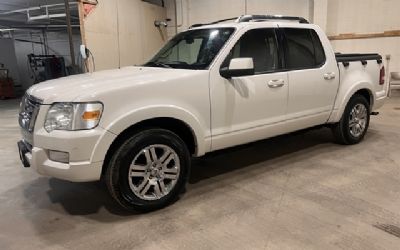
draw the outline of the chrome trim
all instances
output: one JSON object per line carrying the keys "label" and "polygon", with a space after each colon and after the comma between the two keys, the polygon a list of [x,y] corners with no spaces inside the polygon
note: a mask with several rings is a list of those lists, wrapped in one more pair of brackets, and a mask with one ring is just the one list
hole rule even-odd
{"label": "chrome trim", "polygon": [[44,102],[42,100],[33,96],[27,94],[26,93],[21,102],[21,106],[19,116],[19,124],[22,129],[28,131],[26,132],[32,133],[34,129],[35,122],[40,109],[40,105]]}
{"label": "chrome trim", "polygon": [[352,110],[350,114],[349,123],[350,134],[354,137],[357,138],[364,134],[368,121],[368,111],[364,104],[357,104]]}
{"label": "chrome trim", "polygon": [[43,104],[43,100],[32,95],[27,94],[25,95],[29,98],[28,99],[35,103],[39,104],[39,105]]}

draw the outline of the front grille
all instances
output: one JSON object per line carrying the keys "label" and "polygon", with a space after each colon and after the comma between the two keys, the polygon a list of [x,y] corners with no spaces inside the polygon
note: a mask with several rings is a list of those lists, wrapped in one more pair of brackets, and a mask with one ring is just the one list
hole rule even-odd
{"label": "front grille", "polygon": [[36,119],[37,115],[39,111],[42,100],[39,99],[30,95],[26,94],[23,98],[21,103],[21,107],[19,115],[19,124],[21,128],[31,133],[33,132]]}

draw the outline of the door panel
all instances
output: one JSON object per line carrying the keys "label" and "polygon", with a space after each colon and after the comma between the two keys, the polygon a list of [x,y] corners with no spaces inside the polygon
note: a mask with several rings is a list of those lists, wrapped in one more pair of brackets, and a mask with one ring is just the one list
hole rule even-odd
{"label": "door panel", "polygon": [[321,118],[322,119],[321,123],[325,122],[328,118],[329,114],[333,107],[337,89],[337,82],[335,79],[331,80],[325,80],[324,77],[325,72],[336,72],[335,70],[327,66],[321,67],[323,68],[294,71],[289,72],[289,88],[288,119],[293,119],[310,115],[323,114]]}
{"label": "door panel", "polygon": [[285,129],[282,125],[285,119],[287,105],[288,87],[288,76],[287,72],[278,72],[281,68],[278,51],[278,45],[276,41],[275,29],[255,29],[245,32],[232,48],[226,58],[221,67],[226,67],[232,58],[247,57],[253,58],[255,71],[255,75],[239,77],[228,79],[222,78],[217,72],[211,73],[210,86],[211,103],[212,148],[214,150],[258,140],[278,134]]}
{"label": "door panel", "polygon": [[339,80],[339,74],[337,65],[329,62],[326,55],[330,52],[325,51],[318,35],[313,29],[286,28],[282,28],[285,38],[285,65],[289,73],[289,91],[287,117],[288,121],[293,120],[300,120],[302,121],[298,124],[302,126],[296,127],[295,121],[289,124],[292,130],[299,129],[325,123],[328,119],[334,103],[338,87]]}
{"label": "door panel", "polygon": [[[222,79],[214,83],[222,88],[214,89],[212,99],[212,116],[213,150],[230,146],[249,142],[276,135],[278,131],[272,130],[269,125],[279,126],[284,129],[281,123],[285,120],[286,109],[287,105],[288,81],[286,72],[276,73],[244,77],[240,77],[230,80]],[[277,80],[281,81],[283,85],[279,87],[272,87],[267,84]]]}

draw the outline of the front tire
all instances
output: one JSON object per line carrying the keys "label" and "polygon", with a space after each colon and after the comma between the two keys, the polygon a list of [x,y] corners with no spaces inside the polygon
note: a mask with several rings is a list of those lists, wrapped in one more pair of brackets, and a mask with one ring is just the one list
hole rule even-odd
{"label": "front tire", "polygon": [[341,119],[338,123],[333,126],[332,130],[335,138],[338,143],[346,145],[351,145],[356,144],[362,141],[367,131],[369,126],[370,116],[370,106],[368,102],[364,96],[356,94],[351,98],[346,107]]}
{"label": "front tire", "polygon": [[125,209],[132,211],[149,211],[159,209],[166,206],[178,198],[180,193],[184,190],[189,174],[190,164],[190,154],[185,144],[180,137],[170,131],[162,129],[148,129],[134,135],[125,141],[113,155],[107,168],[105,176],[105,180],[111,196]]}

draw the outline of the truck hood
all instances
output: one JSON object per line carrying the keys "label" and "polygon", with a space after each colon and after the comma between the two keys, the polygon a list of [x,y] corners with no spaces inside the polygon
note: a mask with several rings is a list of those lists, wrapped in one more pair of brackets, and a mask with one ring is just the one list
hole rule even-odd
{"label": "truck hood", "polygon": [[196,74],[197,70],[190,70],[146,67],[137,67],[131,66],[119,69],[107,70],[92,73],[88,73],[70,76],[44,82],[35,85],[28,89],[27,93],[42,100],[44,104],[50,104],[54,102],[92,101],[96,100],[97,93],[117,88],[123,91],[128,88],[132,88],[136,85],[139,85],[176,79],[182,77],[186,77],[191,74]]}

